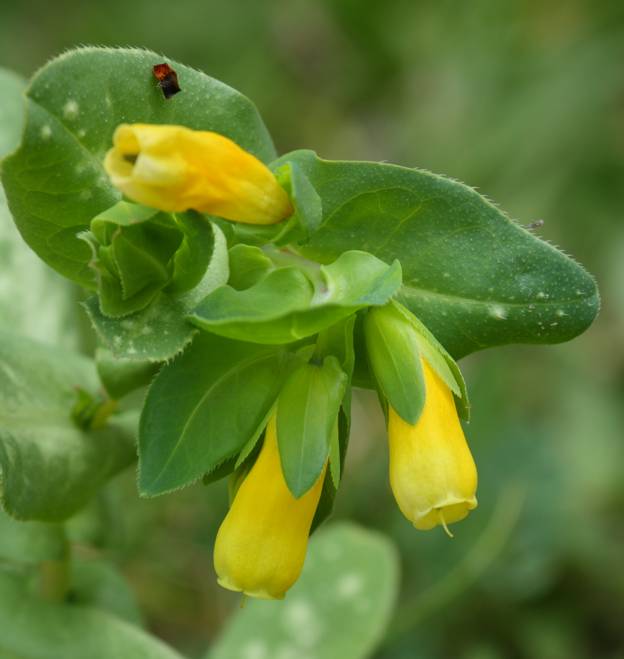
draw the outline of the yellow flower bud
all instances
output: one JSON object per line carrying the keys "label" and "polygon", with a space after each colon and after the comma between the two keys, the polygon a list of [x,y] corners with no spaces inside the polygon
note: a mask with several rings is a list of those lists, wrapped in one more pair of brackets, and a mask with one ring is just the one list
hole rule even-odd
{"label": "yellow flower bud", "polygon": [[215,132],[199,131],[176,125],[122,124],[115,131],[112,148],[105,157],[104,166],[114,185],[133,201],[168,212],[180,212],[192,209],[234,221],[255,224],[273,224],[291,215],[293,211],[288,195],[278,183],[274,175],[263,163],[229,139]]}
{"label": "yellow flower bud", "polygon": [[446,528],[447,524],[461,520],[476,506],[477,473],[475,464],[459,421],[452,393],[447,386],[426,361],[422,359],[426,392],[424,409],[416,424],[412,425],[403,420],[390,405],[388,412],[389,461],[391,487],[400,510],[417,529],[428,530],[440,524]]}
{"label": "yellow flower bud", "polygon": [[268,424],[264,444],[253,467],[240,485],[230,509],[219,529],[214,547],[214,564],[219,584],[225,588],[259,598],[281,599],[298,578],[303,567],[310,529],[318,505],[325,473],[325,468],[314,486],[298,499],[292,495],[285,481],[281,465],[277,441],[276,418],[274,414]]}

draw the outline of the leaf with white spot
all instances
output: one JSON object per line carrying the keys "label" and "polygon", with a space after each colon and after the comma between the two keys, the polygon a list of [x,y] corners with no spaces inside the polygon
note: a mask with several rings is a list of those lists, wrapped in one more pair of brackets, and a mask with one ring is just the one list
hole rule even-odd
{"label": "leaf with white spot", "polygon": [[91,219],[120,200],[121,195],[111,184],[102,166],[104,155],[111,146],[113,131],[121,123],[181,124],[194,129],[211,130],[225,135],[266,162],[275,156],[272,141],[254,105],[236,90],[187,66],[171,62],[178,75],[183,92],[166,101],[153,76],[152,66],[163,61],[162,55],[140,49],[117,49],[87,47],[68,52],[50,62],[35,75],[26,91],[27,121],[20,149],[3,163],[2,177],[12,213],[25,240],[43,260],[63,275],[89,287],[94,288],[93,272],[88,266],[91,256],[88,245],[78,238],[78,234],[88,229]]}
{"label": "leaf with white spot", "polygon": [[398,590],[399,562],[395,548],[386,537],[350,524],[334,524],[313,535],[303,573],[283,602],[250,600],[236,614],[205,659],[275,659],[280,656],[295,659],[362,659],[371,655],[381,639],[391,616]]}

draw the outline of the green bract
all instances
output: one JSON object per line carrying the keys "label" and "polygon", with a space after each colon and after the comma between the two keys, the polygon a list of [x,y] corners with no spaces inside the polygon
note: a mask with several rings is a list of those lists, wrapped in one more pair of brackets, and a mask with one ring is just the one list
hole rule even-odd
{"label": "green bract", "polygon": [[301,267],[294,265],[271,270],[250,287],[241,291],[229,286],[218,288],[206,297],[195,309],[190,318],[195,325],[211,332],[240,340],[276,344],[292,342],[317,333],[366,306],[384,304],[397,292],[401,281],[401,272],[398,261],[389,266],[365,252],[345,252],[331,265],[321,266],[301,260]]}
{"label": "green bract", "polygon": [[[333,443],[337,443],[337,417],[344,396],[348,378],[335,357],[326,357],[322,364],[307,363],[298,368],[290,377],[283,387],[279,397],[277,409],[277,432],[282,466],[286,482],[294,497],[299,497],[309,490],[319,478],[328,459],[333,434],[336,433]],[[339,461],[339,455],[334,454],[334,461]]]}

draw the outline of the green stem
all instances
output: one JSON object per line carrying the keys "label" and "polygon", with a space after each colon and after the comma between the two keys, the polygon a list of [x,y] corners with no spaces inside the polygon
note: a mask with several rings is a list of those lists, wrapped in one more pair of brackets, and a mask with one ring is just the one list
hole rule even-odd
{"label": "green stem", "polygon": [[48,601],[57,602],[61,602],[65,600],[70,586],[70,546],[65,536],[63,553],[59,559],[42,561],[39,565],[39,588],[41,596]]}
{"label": "green stem", "polygon": [[449,573],[426,590],[401,605],[386,635],[385,643],[391,642],[410,630],[456,597],[479,578],[494,561],[503,549],[517,523],[525,501],[526,489],[522,484],[516,482],[510,484],[503,492],[487,526],[472,548],[456,566]]}

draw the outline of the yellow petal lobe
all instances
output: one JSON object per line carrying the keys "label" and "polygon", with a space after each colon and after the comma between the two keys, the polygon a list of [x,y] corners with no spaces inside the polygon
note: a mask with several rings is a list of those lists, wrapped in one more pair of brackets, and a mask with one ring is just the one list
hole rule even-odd
{"label": "yellow petal lobe", "polygon": [[250,596],[269,599],[281,599],[298,578],[303,567],[311,524],[318,505],[325,473],[325,468],[314,486],[297,500],[289,490],[283,475],[277,442],[276,419],[274,414],[268,424],[263,446],[254,465],[239,487],[231,507],[218,532],[214,550],[214,564],[220,585],[234,591],[240,591]]}
{"label": "yellow petal lobe", "polygon": [[477,469],[458,418],[452,392],[423,358],[422,362],[426,389],[425,408],[414,426],[403,420],[393,408],[389,407],[388,423],[390,484],[397,503],[404,516],[419,530],[428,530],[438,525],[445,526],[465,518],[472,509],[476,508]]}
{"label": "yellow petal lobe", "polygon": [[175,125],[120,124],[113,135],[113,146],[105,157],[104,166],[114,186],[133,201],[168,212],[180,212],[192,209],[234,221],[253,224],[273,224],[291,215],[293,210],[289,197],[266,165],[225,136],[210,131],[198,131]]}

